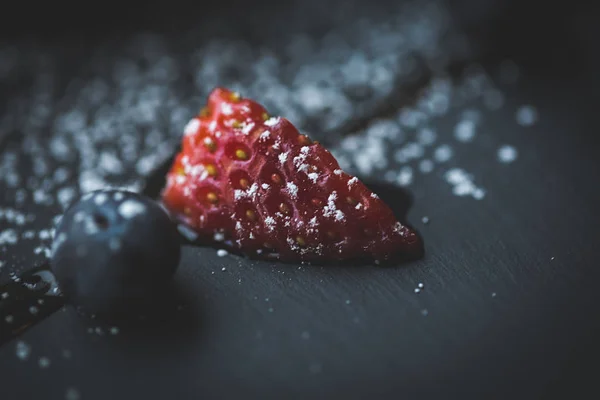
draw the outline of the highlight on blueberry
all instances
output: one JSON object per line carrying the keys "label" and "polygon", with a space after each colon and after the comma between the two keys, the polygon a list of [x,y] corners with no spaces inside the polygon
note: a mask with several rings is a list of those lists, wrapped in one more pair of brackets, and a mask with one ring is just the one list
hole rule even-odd
{"label": "highlight on blueberry", "polygon": [[56,228],[52,249],[51,266],[62,292],[70,302],[86,313],[98,315],[116,315],[133,311],[138,307],[147,303],[167,287],[177,268],[180,260],[180,244],[177,230],[166,211],[157,203],[151,199],[136,193],[113,189],[90,192],[67,209]]}

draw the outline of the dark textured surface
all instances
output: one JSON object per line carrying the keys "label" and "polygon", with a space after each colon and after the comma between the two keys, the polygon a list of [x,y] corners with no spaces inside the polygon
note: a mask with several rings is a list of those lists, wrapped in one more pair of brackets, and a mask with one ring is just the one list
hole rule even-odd
{"label": "dark textured surface", "polygon": [[[82,399],[169,398],[293,398],[362,398],[382,396],[389,398],[535,398],[573,395],[589,386],[595,369],[584,368],[587,360],[596,356],[595,340],[599,329],[596,248],[600,194],[596,183],[600,172],[594,117],[597,82],[587,75],[587,67],[566,63],[549,65],[536,74],[536,63],[527,64],[529,80],[507,94],[507,105],[488,122],[494,128],[480,138],[485,148],[486,136],[502,134],[519,148],[519,162],[506,167],[517,171],[510,174],[478,157],[460,159],[463,165],[477,171],[489,193],[482,202],[453,196],[440,180],[421,182],[408,190],[414,200],[407,219],[423,234],[427,253],[423,260],[395,268],[315,267],[260,263],[232,256],[218,257],[213,249],[186,248],[176,281],[183,309],[169,308],[162,323],[133,331],[122,329],[119,335],[87,333],[101,324],[79,318],[71,308],[60,311],[24,334],[22,338],[33,350],[26,362],[15,358],[15,341],[0,348],[0,399],[63,398],[68,387],[77,387]],[[514,109],[524,102],[537,105],[540,121],[526,132],[513,130]],[[13,249],[2,257],[26,258],[32,249]],[[41,370],[36,363],[40,356],[50,357],[51,367]],[[419,221],[424,214],[431,220],[426,226]],[[425,285],[420,293],[413,293],[419,282]],[[62,357],[64,349],[71,352],[71,358]]]}
{"label": "dark textured surface", "polygon": [[[49,356],[53,363],[47,370],[39,370],[33,357],[25,363],[14,358],[14,342],[0,349],[3,390],[16,399],[41,396],[58,399],[67,386],[76,386],[85,399],[148,397],[153,398],[195,398],[206,395],[261,397],[290,392],[300,397],[338,393],[353,399],[371,394],[404,393],[409,396],[456,395],[513,398],[537,398],[549,383],[563,376],[563,362],[599,320],[592,307],[599,298],[592,275],[595,244],[589,235],[598,225],[589,179],[598,169],[583,140],[586,120],[569,99],[575,95],[573,86],[553,88],[565,94],[561,99],[546,97],[544,87],[527,88],[545,117],[528,136],[519,138],[523,151],[518,178],[490,170],[485,179],[494,192],[485,201],[469,204],[433,187],[414,187],[414,206],[408,214],[424,236],[428,250],[424,260],[399,268],[312,268],[251,262],[237,257],[217,257],[213,250],[186,248],[177,281],[188,298],[178,318],[164,324],[182,325],[182,329],[151,328],[137,333],[102,336],[86,333],[86,328],[98,325],[79,319],[71,309],[59,312],[26,333],[22,339],[32,344],[33,354]],[[416,222],[424,214],[432,220],[426,227]],[[72,359],[64,360],[60,355],[63,348],[72,351]],[[419,281],[426,285],[420,294],[412,292]],[[499,126],[508,115],[497,114]]]}

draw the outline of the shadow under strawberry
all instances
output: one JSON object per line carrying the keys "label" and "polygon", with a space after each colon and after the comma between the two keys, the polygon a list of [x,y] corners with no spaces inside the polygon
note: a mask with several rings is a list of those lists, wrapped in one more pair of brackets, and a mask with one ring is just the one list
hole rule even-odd
{"label": "shadow under strawberry", "polygon": [[160,197],[162,189],[165,187],[166,181],[166,177],[174,161],[176,156],[181,150],[179,145],[174,151],[171,157],[168,158],[153,171],[150,176],[147,177],[145,181],[145,185],[141,193],[150,198],[158,200]]}
{"label": "shadow under strawberry", "polygon": [[150,349],[154,352],[173,352],[177,343],[185,343],[186,338],[198,337],[204,333],[206,327],[202,322],[206,320],[205,311],[199,303],[196,291],[185,279],[177,279],[169,284],[162,291],[148,301],[147,305],[133,316],[129,313],[117,316],[102,322],[106,323],[110,322],[119,328],[119,335],[115,338],[116,346],[123,346],[123,351],[144,354]]}
{"label": "shadow under strawberry", "polygon": [[390,208],[399,222],[413,230],[419,237],[420,247],[412,253],[400,257],[400,259],[390,260],[393,262],[403,262],[414,261],[420,259],[425,255],[423,238],[419,231],[407,221],[407,214],[413,204],[413,196],[405,189],[388,183],[377,181],[368,181],[362,181],[368,188],[379,196]]}

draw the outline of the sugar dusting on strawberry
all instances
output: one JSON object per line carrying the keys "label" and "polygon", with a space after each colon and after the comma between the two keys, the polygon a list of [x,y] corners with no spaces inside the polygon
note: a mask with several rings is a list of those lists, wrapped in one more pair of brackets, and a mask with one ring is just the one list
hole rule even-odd
{"label": "sugar dusting on strawberry", "polygon": [[181,151],[177,156],[167,177],[167,183],[163,193],[164,204],[179,218],[197,232],[202,240],[211,241],[217,233],[233,246],[248,255],[272,258],[287,262],[344,260],[361,258],[383,261],[398,255],[410,254],[420,250],[421,242],[417,234],[397,221],[389,207],[356,178],[342,171],[334,157],[323,146],[303,135],[285,118],[271,117],[261,105],[226,89],[217,88],[210,94],[207,106],[186,126]]}

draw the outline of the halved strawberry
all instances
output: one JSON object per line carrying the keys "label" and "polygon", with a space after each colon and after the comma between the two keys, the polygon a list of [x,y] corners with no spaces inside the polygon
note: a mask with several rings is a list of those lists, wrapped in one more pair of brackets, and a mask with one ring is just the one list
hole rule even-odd
{"label": "halved strawberry", "polygon": [[262,106],[225,89],[217,88],[210,94],[207,107],[186,125],[181,151],[177,156],[167,177],[167,183],[163,193],[164,204],[184,222],[194,229],[204,241],[221,236],[233,246],[251,256],[270,257],[285,261],[319,261],[367,258],[374,260],[386,260],[394,255],[410,253],[421,248],[417,234],[397,221],[389,207],[356,178],[342,171],[331,153],[318,143],[303,135],[286,119],[270,117]]}

